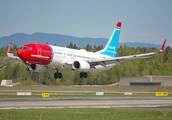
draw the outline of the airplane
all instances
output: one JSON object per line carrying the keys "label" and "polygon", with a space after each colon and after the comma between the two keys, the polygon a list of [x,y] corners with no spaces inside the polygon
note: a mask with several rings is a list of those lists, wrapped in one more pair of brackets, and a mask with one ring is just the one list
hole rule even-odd
{"label": "airplane", "polygon": [[148,56],[158,53],[161,53],[163,50],[165,45],[166,39],[165,39],[163,44],[160,50],[156,52],[147,53],[143,54],[133,55],[128,56],[116,57],[117,54],[118,44],[121,28],[121,22],[118,22],[107,44],[104,49],[94,53],[93,52],[89,52],[84,49],[79,50],[62,47],[44,44],[33,43],[24,45],[16,52],[18,56],[14,56],[11,52],[11,49],[12,43],[10,43],[9,48],[7,52],[7,56],[10,58],[13,58],[18,60],[22,60],[28,66],[27,69],[29,71],[42,72],[44,71],[46,67],[50,66],[55,67],[57,72],[54,73],[54,77],[55,79],[60,78],[62,78],[62,73],[58,72],[59,69],[71,70],[80,71],[80,75],[79,73],[80,78],[87,78],[88,75],[87,72],[98,72],[110,69],[111,68],[116,65],[120,65],[121,66],[120,62],[123,62],[127,60],[137,59],[144,58],[149,58],[152,56]]}

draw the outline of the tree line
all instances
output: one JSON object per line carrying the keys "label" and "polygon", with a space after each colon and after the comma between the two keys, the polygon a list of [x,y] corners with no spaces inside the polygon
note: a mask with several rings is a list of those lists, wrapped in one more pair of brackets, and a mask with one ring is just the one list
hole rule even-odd
{"label": "tree line", "polygon": [[[10,61],[6,61],[2,63],[3,59],[5,59],[7,55],[6,55],[8,47],[9,46],[3,47],[2,47],[0,50],[0,63],[1,61],[0,68],[0,79],[12,79],[12,80],[17,82],[18,81],[24,84],[37,84],[58,85],[105,85],[114,83],[118,82],[120,77],[129,77],[149,75],[172,75],[172,51],[171,47],[167,47],[162,53],[153,55],[151,58],[146,58],[134,60],[129,60],[121,63],[121,66],[117,65],[108,70],[102,72],[92,73],[88,73],[88,78],[80,78],[79,75],[80,72],[74,71],[62,70],[62,69],[58,71],[63,73],[63,77],[60,79],[54,79],[54,73],[56,72],[53,67],[46,68],[44,72],[40,73],[32,71],[26,71],[26,65],[21,62],[23,61],[19,61],[16,63],[12,63],[12,61],[18,61],[10,59]],[[137,48],[127,46],[125,45],[126,46],[121,46],[119,47],[117,52],[117,56],[124,56],[136,54],[140,54],[145,53],[158,51],[158,49],[156,48],[150,48],[142,47],[144,48],[136,47]],[[94,45],[93,48],[91,45],[87,44],[87,46],[83,48],[89,51],[95,52],[100,50],[103,49],[103,45],[99,45],[99,46]],[[14,43],[12,50],[12,54],[13,52],[15,56],[19,48]],[[70,48],[77,49],[81,49],[71,42],[67,47]]]}

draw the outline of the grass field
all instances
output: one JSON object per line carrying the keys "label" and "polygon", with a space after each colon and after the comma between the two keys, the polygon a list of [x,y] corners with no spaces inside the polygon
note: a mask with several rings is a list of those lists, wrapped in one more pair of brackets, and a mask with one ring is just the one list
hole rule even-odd
{"label": "grass field", "polygon": [[90,120],[136,120],[171,120],[172,116],[172,111],[165,111],[141,109],[131,108],[49,108],[45,109],[9,109],[11,110],[1,109],[0,112],[0,119],[3,120],[7,120],[5,119],[12,120]]}

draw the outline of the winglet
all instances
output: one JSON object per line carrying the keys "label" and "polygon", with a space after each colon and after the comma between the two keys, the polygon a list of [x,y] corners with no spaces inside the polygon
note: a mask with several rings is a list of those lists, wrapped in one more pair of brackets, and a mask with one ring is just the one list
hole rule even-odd
{"label": "winglet", "polygon": [[11,54],[11,49],[12,43],[10,43],[7,53],[7,54]]}
{"label": "winglet", "polygon": [[160,50],[161,51],[163,51],[166,41],[166,39],[165,39],[163,44]]}
{"label": "winglet", "polygon": [[11,52],[12,43],[10,43],[7,53],[7,55],[9,58],[18,59],[16,60],[21,60],[19,57],[15,56],[13,56],[13,54]]}

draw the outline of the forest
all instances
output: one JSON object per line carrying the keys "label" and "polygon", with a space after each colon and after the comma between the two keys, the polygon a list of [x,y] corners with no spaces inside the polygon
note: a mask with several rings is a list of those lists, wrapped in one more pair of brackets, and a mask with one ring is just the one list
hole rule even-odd
{"label": "forest", "polygon": [[[38,84],[51,85],[105,85],[114,83],[119,82],[119,78],[122,77],[132,77],[136,76],[153,75],[172,75],[172,51],[171,47],[166,47],[166,49],[161,53],[153,55],[151,58],[147,58],[134,60],[129,60],[121,63],[121,66],[117,65],[110,69],[102,72],[92,73],[88,73],[88,77],[86,78],[80,78],[79,76],[79,72],[75,71],[70,71],[61,69],[58,71],[62,72],[63,76],[61,79],[54,79],[54,73],[56,72],[54,68],[52,67],[48,67],[44,72],[40,73],[32,71],[27,71],[26,68],[27,66],[19,60],[15,60],[7,57],[6,53],[7,53],[8,46],[0,48],[0,79],[13,80],[13,82],[19,82],[26,85],[34,85]],[[137,47],[135,48],[131,47],[124,45],[126,46],[121,46],[119,47],[117,52],[117,56],[126,56],[136,54],[140,54],[144,53],[155,52],[159,50],[156,48],[150,48],[142,47],[144,48]],[[103,49],[103,45],[99,46],[94,45],[94,46],[87,44],[87,46],[83,48],[89,51],[95,52],[100,50]],[[19,48],[15,43],[12,48],[12,52],[15,56]],[[82,48],[77,48],[77,45],[71,42],[67,47],[69,48],[76,49],[80,49]]]}

